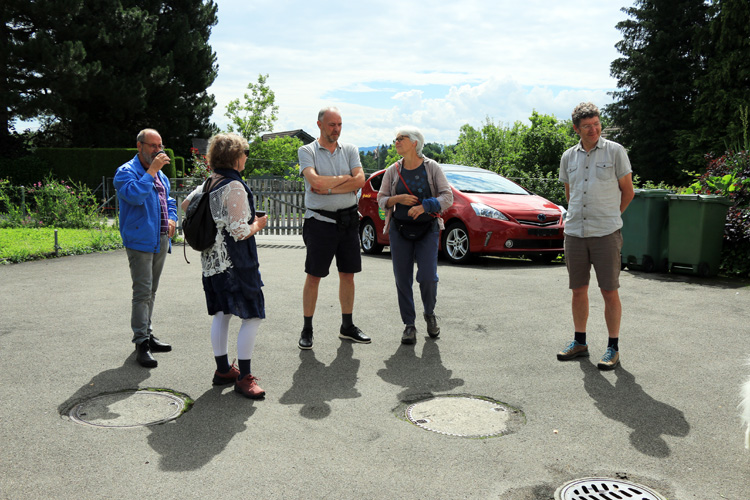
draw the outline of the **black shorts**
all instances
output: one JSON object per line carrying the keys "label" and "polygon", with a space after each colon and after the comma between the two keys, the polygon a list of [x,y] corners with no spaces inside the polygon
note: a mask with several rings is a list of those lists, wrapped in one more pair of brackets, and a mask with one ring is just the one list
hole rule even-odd
{"label": "black shorts", "polygon": [[330,266],[335,255],[338,272],[343,273],[357,273],[361,271],[361,257],[358,228],[354,227],[341,232],[336,224],[321,221],[314,218],[306,218],[303,225],[303,240],[307,249],[305,265],[305,272],[313,276],[322,278],[328,275]]}

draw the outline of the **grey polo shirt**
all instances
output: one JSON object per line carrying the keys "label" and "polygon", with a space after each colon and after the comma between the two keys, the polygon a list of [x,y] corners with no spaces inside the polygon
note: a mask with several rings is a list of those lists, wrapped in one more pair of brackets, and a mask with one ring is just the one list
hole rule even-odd
{"label": "grey polo shirt", "polygon": [[[351,144],[339,143],[333,154],[320,144],[317,140],[298,149],[298,154],[300,173],[304,177],[303,172],[306,168],[313,167],[320,176],[351,175],[354,168],[361,168],[359,153],[357,147]],[[317,213],[313,210],[317,208],[324,210],[333,211],[353,206],[357,204],[356,192],[327,195],[320,195],[312,192],[308,181],[305,177],[305,203],[307,210],[304,218],[312,217],[327,222],[336,222]]]}
{"label": "grey polo shirt", "polygon": [[565,226],[565,234],[582,238],[606,236],[613,233],[623,226],[620,210],[621,193],[618,182],[620,178],[632,172],[631,165],[624,147],[619,144],[600,137],[595,147],[587,153],[580,142],[563,153],[560,165],[559,179],[563,182],[569,184],[569,203]]}

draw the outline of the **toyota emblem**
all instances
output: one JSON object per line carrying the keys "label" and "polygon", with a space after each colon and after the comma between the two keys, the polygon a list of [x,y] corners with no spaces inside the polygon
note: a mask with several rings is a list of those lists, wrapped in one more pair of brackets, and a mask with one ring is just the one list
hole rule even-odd
{"label": "toyota emblem", "polygon": [[538,214],[537,217],[538,221],[542,222],[546,221],[546,215],[542,213],[543,214]]}

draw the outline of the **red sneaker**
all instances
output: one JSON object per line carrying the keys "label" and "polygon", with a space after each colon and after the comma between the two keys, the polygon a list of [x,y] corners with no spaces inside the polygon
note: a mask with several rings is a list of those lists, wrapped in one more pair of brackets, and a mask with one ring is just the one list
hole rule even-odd
{"label": "red sneaker", "polygon": [[255,399],[259,399],[265,397],[265,391],[258,386],[257,382],[257,378],[251,375],[246,375],[243,379],[235,381],[234,391],[254,400]]}
{"label": "red sneaker", "polygon": [[240,372],[236,366],[232,364],[229,371],[223,374],[217,371],[216,370],[212,382],[214,386],[231,384],[236,382],[240,374]]}

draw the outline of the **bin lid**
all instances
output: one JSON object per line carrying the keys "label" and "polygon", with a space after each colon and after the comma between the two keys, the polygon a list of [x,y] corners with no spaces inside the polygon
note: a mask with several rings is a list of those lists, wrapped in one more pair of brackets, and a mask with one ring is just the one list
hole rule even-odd
{"label": "bin lid", "polygon": [[666,189],[643,189],[639,188],[634,190],[635,196],[646,197],[654,197],[665,198],[667,194],[671,194],[674,192]]}
{"label": "bin lid", "polygon": [[679,195],[675,194],[668,195],[668,199],[673,200],[694,201],[706,203],[716,203],[726,205],[728,206],[734,203],[726,197],[721,195],[709,195],[687,194]]}

